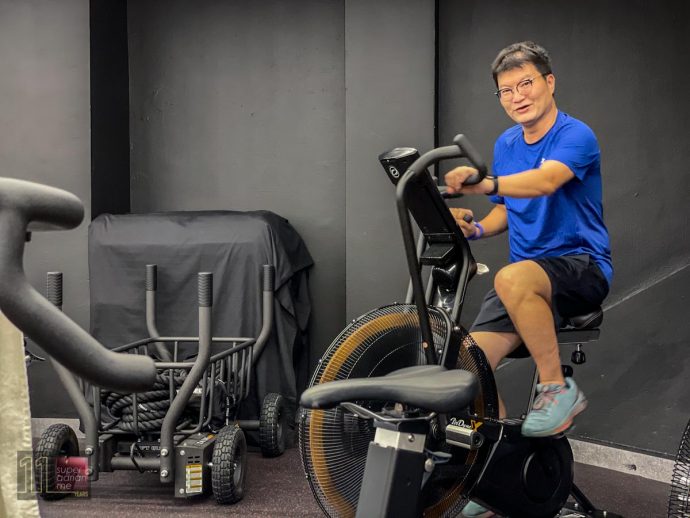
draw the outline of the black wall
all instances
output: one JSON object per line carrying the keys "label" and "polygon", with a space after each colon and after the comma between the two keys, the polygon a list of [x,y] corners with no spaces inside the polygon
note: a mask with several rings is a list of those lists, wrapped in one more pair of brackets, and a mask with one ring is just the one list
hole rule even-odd
{"label": "black wall", "polygon": [[403,300],[407,289],[407,268],[395,204],[395,191],[377,160],[379,154],[394,147],[409,146],[423,151],[432,148],[434,141],[434,7],[432,2],[346,1],[346,164],[346,243],[346,316],[350,319],[390,302]]}
{"label": "black wall", "polygon": [[[689,37],[687,2],[666,0],[657,2],[540,1],[440,1],[440,140],[447,143],[455,133],[465,132],[489,161],[496,137],[511,124],[495,97],[490,65],[498,50],[513,42],[533,38],[552,53],[558,108],[586,122],[597,134],[602,151],[605,219],[610,232],[615,275],[600,342],[589,348],[589,362],[575,374],[590,399],[590,410],[579,419],[576,434],[605,441],[610,440],[636,448],[673,452],[690,408],[690,371],[676,368],[687,358],[690,339],[681,297],[690,287],[686,268],[690,262],[690,243],[688,228],[690,185],[686,157],[690,144],[687,122],[690,112]],[[507,261],[507,242],[503,237],[474,245],[477,259],[490,265],[494,272]],[[468,323],[476,312],[479,296],[490,286],[491,278],[484,278],[472,285],[466,316]],[[502,376],[509,387],[528,376],[525,362],[515,362],[504,367]],[[487,200],[470,197],[460,202],[483,214],[490,208]],[[661,330],[655,340],[648,339],[653,330]],[[666,394],[670,399],[661,401],[659,395]]]}
{"label": "black wall", "polygon": [[130,212],[129,106],[129,75],[127,13],[126,1],[100,0],[90,0],[90,86],[91,108],[91,219],[103,213],[121,214]]}

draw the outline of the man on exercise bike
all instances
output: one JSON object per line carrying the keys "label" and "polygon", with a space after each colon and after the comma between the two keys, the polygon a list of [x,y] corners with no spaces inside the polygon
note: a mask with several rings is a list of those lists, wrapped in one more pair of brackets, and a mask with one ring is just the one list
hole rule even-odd
{"label": "man on exercise bike", "polygon": [[[586,399],[572,379],[563,377],[556,333],[563,317],[587,313],[600,306],[608,292],[613,273],[608,234],[603,219],[599,145],[593,131],[583,123],[558,110],[554,99],[555,81],[548,52],[536,43],[527,41],[513,44],[500,51],[491,67],[499,101],[510,118],[517,123],[498,138],[494,150],[493,175],[474,186],[464,186],[463,182],[477,170],[470,167],[457,167],[444,176],[449,193],[488,194],[495,206],[481,221],[468,221],[469,209],[451,209],[465,236],[472,240],[489,237],[509,230],[510,264],[496,273],[493,288],[487,295],[471,330],[472,336],[483,351],[494,370],[502,359],[524,342],[537,366],[540,382],[534,406],[521,426],[524,436],[543,437],[562,433],[571,426],[573,418],[586,407]],[[466,516],[480,516],[479,505],[469,504],[478,508],[473,515],[469,506],[463,511]],[[505,405],[499,400],[499,417],[505,417]]]}

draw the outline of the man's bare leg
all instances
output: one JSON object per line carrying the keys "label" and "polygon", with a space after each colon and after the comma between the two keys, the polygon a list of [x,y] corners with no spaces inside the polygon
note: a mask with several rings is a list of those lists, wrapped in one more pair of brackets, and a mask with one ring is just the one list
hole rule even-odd
{"label": "man's bare leg", "polygon": [[[516,333],[484,332],[471,332],[472,337],[485,355],[494,373],[500,361],[517,348],[521,341],[520,337]],[[507,416],[505,406],[499,394],[498,396],[499,414],[499,418],[504,418]]]}
{"label": "man's bare leg", "polygon": [[511,319],[537,366],[541,383],[564,384],[560,356],[551,305],[551,282],[545,271],[534,261],[523,261],[506,266],[498,272],[494,281],[495,288]]}
{"label": "man's bare leg", "polygon": [[585,409],[588,401],[572,379],[565,380],[561,368],[560,356],[551,307],[551,283],[545,271],[534,261],[524,261],[509,265],[498,272],[494,281],[495,288],[515,327],[536,363],[541,385],[533,406],[523,422],[521,430],[523,435],[533,437],[544,437],[556,435],[566,431],[572,424],[574,417]]}

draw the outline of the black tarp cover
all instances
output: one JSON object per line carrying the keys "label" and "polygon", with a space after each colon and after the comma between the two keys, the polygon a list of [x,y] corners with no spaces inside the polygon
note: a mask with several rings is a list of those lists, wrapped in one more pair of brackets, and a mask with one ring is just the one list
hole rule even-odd
{"label": "black tarp cover", "polygon": [[198,336],[197,272],[213,271],[213,336],[238,336],[257,337],[261,327],[262,297],[262,264],[273,264],[275,268],[274,330],[254,370],[252,395],[243,407],[242,418],[253,419],[258,417],[259,403],[267,392],[277,392],[286,397],[293,411],[296,404],[295,358],[308,358],[307,327],[311,308],[308,291],[308,270],[313,261],[302,239],[287,220],[271,212],[203,211],[98,216],[89,227],[89,249],[91,333],[109,348],[148,337],[145,315],[145,264],[158,264],[157,307],[157,328],[161,336]]}

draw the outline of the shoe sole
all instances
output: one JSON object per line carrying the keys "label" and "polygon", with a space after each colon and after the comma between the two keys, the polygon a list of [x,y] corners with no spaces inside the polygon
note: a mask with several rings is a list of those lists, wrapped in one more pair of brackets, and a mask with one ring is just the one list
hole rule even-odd
{"label": "shoe sole", "polygon": [[474,515],[470,517],[466,516],[468,515],[462,514],[460,516],[460,518],[497,518],[500,516],[498,515],[492,511],[488,511],[479,515]]}
{"label": "shoe sole", "polygon": [[573,425],[573,419],[580,413],[586,409],[587,405],[587,401],[581,394],[578,394],[578,399],[571,412],[568,419],[561,425],[554,429],[548,430],[533,434],[531,434],[527,437],[542,437],[563,436]]}

